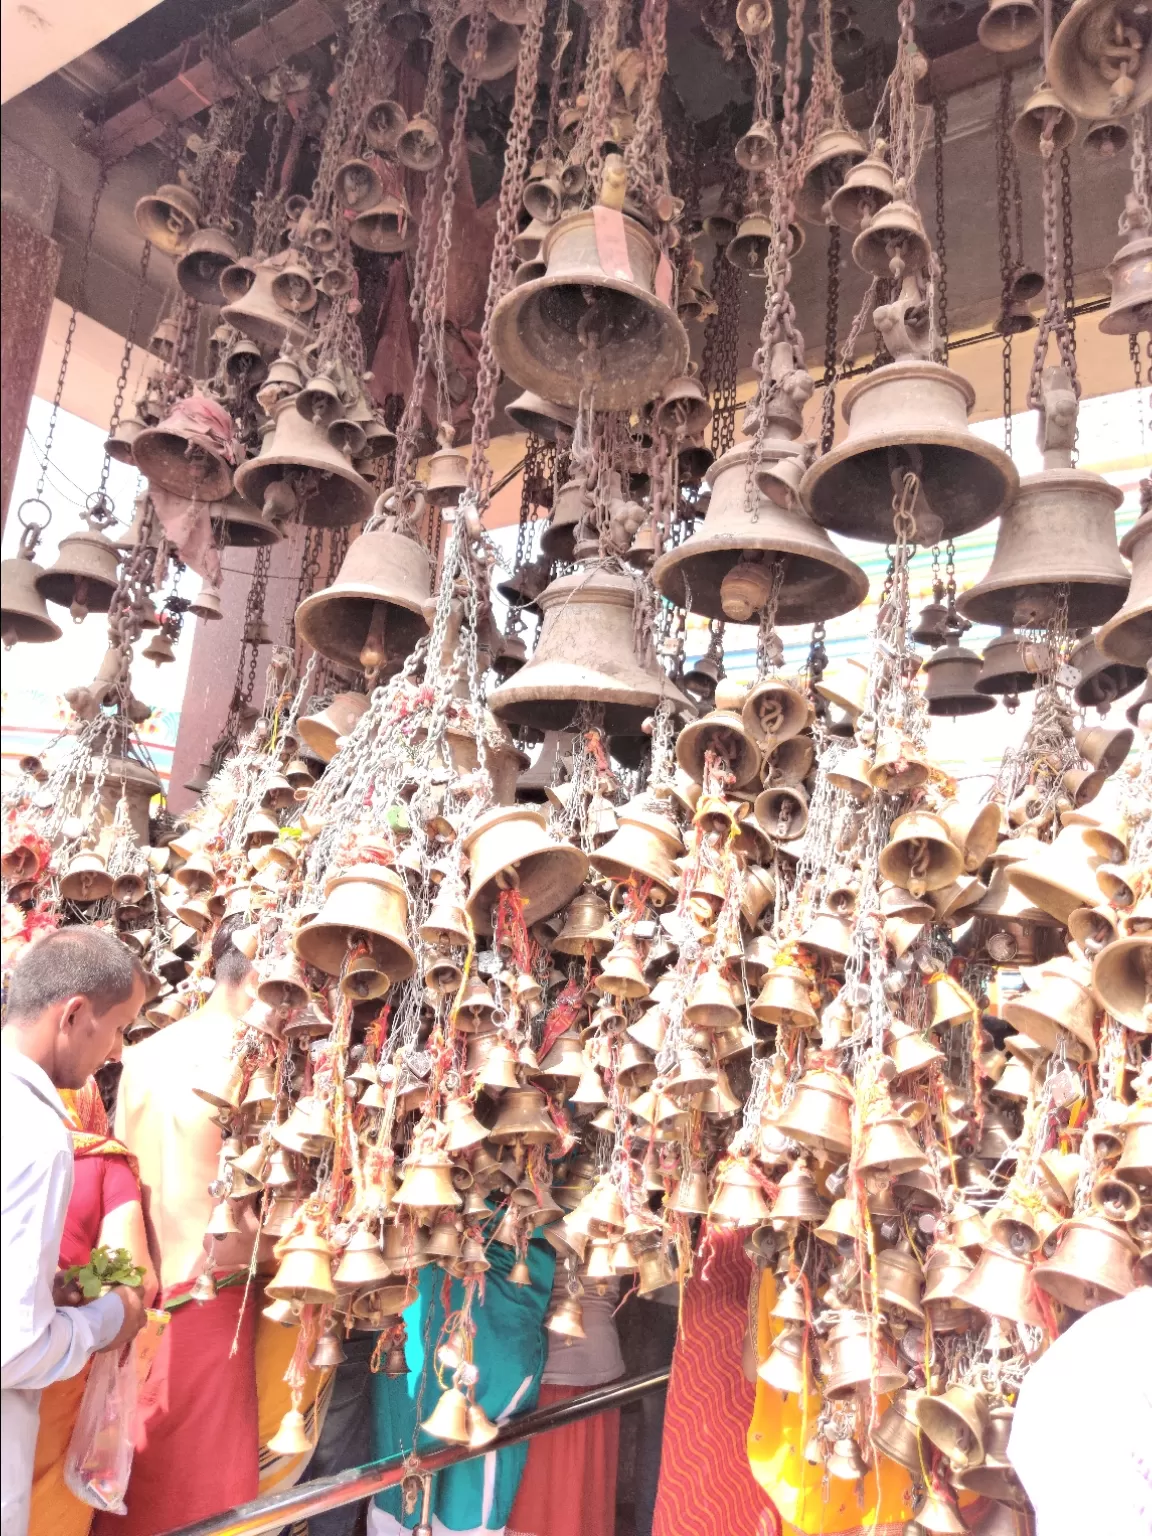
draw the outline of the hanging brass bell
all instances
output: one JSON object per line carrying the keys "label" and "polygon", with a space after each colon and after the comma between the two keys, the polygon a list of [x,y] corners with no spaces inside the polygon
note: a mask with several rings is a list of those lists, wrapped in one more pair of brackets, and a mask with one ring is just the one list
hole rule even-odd
{"label": "hanging brass bell", "polygon": [[742,217],[725,249],[727,260],[741,272],[751,276],[767,277],[766,266],[772,250],[774,231],[773,223],[760,208],[753,208]]}
{"label": "hanging brass bell", "polygon": [[1035,1284],[1065,1306],[1084,1311],[1125,1296],[1135,1287],[1134,1262],[1139,1252],[1137,1245],[1120,1226],[1095,1214],[1073,1216],[1060,1228],[1053,1256],[1037,1264],[1033,1272]]}
{"label": "hanging brass bell", "polygon": [[212,504],[209,510],[215,542],[222,547],[256,548],[274,545],[284,536],[275,524],[266,520],[238,492],[234,491],[224,500]]}
{"label": "hanging brass bell", "polygon": [[177,282],[184,292],[201,304],[219,307],[221,300],[220,277],[223,271],[237,261],[237,249],[231,236],[222,228],[208,227],[197,231],[188,243],[176,267]]}
{"label": "hanging brass bell", "polygon": [[764,1194],[761,1179],[746,1161],[733,1161],[717,1175],[716,1186],[708,1211],[709,1224],[724,1229],[745,1229],[760,1225],[769,1218],[769,1206]]}
{"label": "hanging brass bell", "polygon": [[331,1305],[338,1297],[332,1281],[331,1262],[333,1246],[319,1231],[314,1222],[305,1222],[301,1231],[285,1241],[282,1247],[280,1265],[276,1274],[266,1287],[268,1295],[274,1299],[297,1302],[307,1305]]}
{"label": "hanging brass bell", "polygon": [[1144,511],[1120,543],[1120,551],[1132,564],[1130,588],[1123,606],[1100,628],[1095,637],[1098,648],[1107,659],[1135,667],[1147,667],[1152,658],[1152,511]]}
{"label": "hanging brass bell", "polygon": [[834,1401],[851,1396],[859,1386],[871,1383],[876,1393],[889,1393],[906,1386],[907,1374],[898,1367],[883,1331],[877,1333],[873,1352],[873,1331],[870,1319],[862,1313],[844,1311],[829,1332],[827,1344],[827,1366],[824,1372],[824,1396]]}
{"label": "hanging brass bell", "polygon": [[1071,1061],[1091,1061],[1096,1059],[1095,1030],[1097,1006],[1088,986],[1089,969],[1065,956],[1044,965],[1034,986],[1014,996],[1013,1000],[1002,1005],[1002,1016],[1011,1027],[1051,1052],[1062,1046]]}
{"label": "hanging brass bell", "polygon": [[1015,1254],[997,1245],[989,1243],[982,1250],[972,1273],[957,1285],[955,1295],[957,1300],[990,1316],[1034,1327],[1043,1327],[1043,1315],[1034,1299],[1033,1268],[1030,1258]]}
{"label": "hanging brass bell", "polygon": [[1031,856],[1008,865],[1006,872],[1008,883],[1032,905],[1064,924],[1078,907],[1095,905],[1100,895],[1095,871],[1104,859],[1087,839],[1088,827],[1071,825],[1063,828],[1052,843],[1039,845]]}
{"label": "hanging brass bell", "polygon": [[749,1012],[754,1019],[771,1025],[805,1029],[813,1028],[820,1022],[811,1000],[809,979],[803,972],[791,966],[777,965],[769,969],[757,999],[750,1005]]}
{"label": "hanging brass bell", "polygon": [[878,145],[872,152],[849,169],[840,186],[833,193],[829,201],[829,211],[833,220],[840,228],[854,233],[869,224],[878,212],[893,200],[894,192],[892,172]]}
{"label": "hanging brass bell", "polygon": [[384,1257],[379,1238],[365,1227],[357,1226],[344,1248],[333,1275],[334,1283],[338,1291],[364,1290],[377,1287],[389,1278],[392,1272],[391,1267]]}
{"label": "hanging brass bell", "polygon": [[590,890],[583,890],[574,897],[565,914],[564,925],[553,941],[552,949],[562,954],[579,956],[584,954],[586,945],[591,945],[593,954],[605,954],[615,941],[610,924],[608,906],[598,894]]}
{"label": "hanging brass bell", "polygon": [[893,262],[900,262],[901,273],[921,273],[926,271],[931,257],[931,249],[918,211],[902,198],[896,198],[878,211],[860,231],[853,243],[852,252],[854,262],[862,270],[878,278],[889,278],[894,270]]}
{"label": "hanging brass bell", "polygon": [[766,121],[759,120],[754,122],[735,144],[733,153],[737,163],[742,169],[752,172],[768,171],[776,162],[776,135],[772,124]]}
{"label": "hanging brass bell", "polygon": [[916,1405],[917,1422],[924,1437],[946,1456],[952,1467],[961,1472],[983,1461],[985,1443],[990,1427],[989,1405],[983,1394],[970,1388],[957,1385],[949,1388],[939,1397],[922,1395]]}
{"label": "hanging brass bell", "polygon": [[1138,1035],[1152,1034],[1152,932],[1135,932],[1105,945],[1094,960],[1091,985],[1095,998],[1112,1016]]}
{"label": "hanging brass bell", "polygon": [[790,1324],[774,1337],[769,1354],[756,1370],[758,1378],[778,1391],[796,1395],[806,1394],[812,1384],[813,1376],[804,1327]]}
{"label": "hanging brass bell", "polygon": [[471,862],[469,895],[466,904],[474,928],[480,933],[492,932],[492,919],[502,891],[517,890],[528,922],[539,922],[566,906],[589,873],[587,856],[568,843],[554,843],[545,830],[545,816],[533,806],[517,805],[494,808],[480,817],[465,840],[464,849]]}
{"label": "hanging brass bell", "polygon": [[1077,127],[1076,118],[1064,105],[1060,97],[1046,84],[1041,84],[1030,96],[1013,123],[1011,131],[1012,143],[1019,152],[1037,155],[1043,154],[1042,145],[1049,146],[1048,153],[1059,151],[1067,147],[1075,137]]}
{"label": "hanging brass bell", "polygon": [[300,348],[308,337],[307,327],[274,297],[274,282],[284,271],[291,270],[298,274],[299,260],[294,251],[286,250],[258,262],[239,262],[226,269],[220,279],[221,292],[226,301],[220,312],[222,321],[234,327],[260,345],[278,350],[287,344]]}
{"label": "hanging brass bell", "polygon": [[0,569],[2,584],[0,599],[0,632],[4,648],[9,649],[16,643],[49,643],[60,638],[63,630],[48,616],[45,598],[38,589],[38,582],[46,573],[24,550],[29,546],[22,536],[21,551],[16,557],[4,561]]}
{"label": "hanging brass bell", "polygon": [[112,895],[113,877],[107,873],[103,856],[92,849],[77,854],[72,858],[60,880],[60,895],[64,900],[84,903],[105,899]]}
{"label": "hanging brass bell", "polygon": [[1149,56],[1150,31],[1142,12],[1131,13],[1113,0],[1080,0],[1074,10],[1067,13],[1053,34],[1046,66],[1052,88],[1069,111],[1085,119],[1119,118],[1140,110],[1152,97],[1152,60]]}
{"label": "hanging brass bell", "polygon": [[[384,189],[379,170],[371,161],[358,158],[353,158],[339,165],[334,174],[334,190],[337,201],[344,209],[360,213],[374,206],[382,197]],[[354,243],[356,238],[350,229]]]}
{"label": "hanging brass bell", "polygon": [[424,607],[430,595],[430,570],[427,552],[416,540],[398,531],[383,527],[360,535],[351,543],[334,584],[305,598],[295,613],[297,636],[323,656],[345,665],[378,672],[389,659],[408,656],[427,629]]}
{"label": "hanging brass bell", "polygon": [[169,255],[179,255],[187,249],[197,229],[200,213],[199,201],[186,187],[176,184],[164,184],[153,194],[140,198],[135,205],[134,215],[137,226],[148,241]]}
{"label": "hanging brass bell", "polygon": [[405,885],[394,872],[381,864],[362,864],[348,867],[327,881],[323,908],[297,930],[293,940],[296,953],[307,963],[338,977],[352,948],[360,944],[367,945],[369,953],[393,983],[408,978],[415,968],[415,957],[407,937],[408,904]]}
{"label": "hanging brass bell", "polygon": [[84,516],[85,526],[83,531],[68,535],[60,541],[57,557],[52,565],[36,578],[36,591],[47,601],[71,609],[73,617],[79,621],[89,612],[108,613],[117,584],[119,555],[115,544],[103,533],[96,519]]}
{"label": "hanging brass bell", "polygon": [[515,67],[520,47],[520,30],[495,16],[488,16],[477,52],[469,54],[470,15],[464,14],[454,25],[449,34],[447,45],[448,57],[461,73],[468,69],[476,80],[487,82],[501,79]]}
{"label": "hanging brass bell", "polygon": [[828,1213],[828,1204],[819,1193],[814,1176],[803,1161],[798,1161],[781,1176],[776,1197],[771,1206],[770,1218],[773,1223],[819,1223],[825,1219]]}
{"label": "hanging brass bell", "polygon": [[391,99],[379,99],[371,103],[366,110],[363,121],[364,138],[369,148],[379,153],[390,153],[394,151],[408,123],[407,113],[400,103]]}
{"label": "hanging brass bell", "polygon": [[929,1536],[966,1536],[968,1529],[959,1513],[954,1499],[944,1483],[936,1479],[931,1479],[928,1485],[926,1497],[916,1512],[912,1525]]}
{"label": "hanging brass bell", "polygon": [[488,696],[493,715],[512,724],[559,731],[571,727],[582,703],[603,705],[604,727],[611,736],[635,735],[663,697],[685,713],[691,712],[690,702],[662,672],[654,653],[637,654],[633,617],[635,592],[633,578],[597,566],[555,579],[538,599],[545,618],[536,649],[528,664]]}
{"label": "hanging brass bell", "polygon": [[268,1441],[268,1450],[278,1457],[309,1457],[313,1449],[313,1443],[308,1434],[304,1415],[298,1410],[293,1408],[286,1411],[275,1434]]}
{"label": "hanging brass bell", "polygon": [[351,242],[360,248],[379,253],[396,254],[406,249],[409,244],[411,212],[402,187],[394,191],[382,192],[371,205],[366,207],[350,222],[349,235]]}
{"label": "hanging brass bell", "polygon": [[454,1386],[444,1391],[427,1419],[421,1423],[420,1428],[424,1433],[448,1444],[468,1445],[469,1441],[468,1414],[469,1403],[463,1392],[458,1387]]}
{"label": "hanging brass bell", "polygon": [[797,214],[808,222],[820,224],[826,222],[828,201],[843,184],[850,170],[865,159],[866,151],[859,137],[852,131],[842,126],[832,126],[822,130],[813,140],[804,169],[803,179],[796,195],[795,206]]}
{"label": "hanging brass bell", "polygon": [[925,1167],[928,1161],[923,1151],[911,1134],[903,1117],[893,1112],[879,1115],[866,1121],[861,1132],[860,1145],[856,1157],[856,1166],[864,1173],[885,1172],[893,1176]]}
{"label": "hanging brass bell", "polygon": [[546,400],[530,391],[525,391],[514,399],[505,409],[505,413],[518,429],[536,436],[550,443],[555,443],[559,435],[571,434],[575,426],[575,415],[571,409]]}
{"label": "hanging brass bell", "polygon": [[545,1095],[535,1087],[515,1087],[507,1090],[502,1096],[498,1115],[488,1135],[488,1139],[497,1145],[513,1142],[523,1145],[545,1146],[555,1141],[558,1135],[557,1129],[548,1112]]}
{"label": "hanging brass bell", "polygon": [[175,661],[175,652],[171,639],[163,630],[155,633],[142,653],[143,658],[154,662],[157,666]]}
{"label": "hanging brass bell", "polygon": [[[463,1198],[453,1183],[451,1162],[445,1153],[427,1149],[413,1153],[404,1165],[404,1177],[393,1199],[393,1204],[398,1207],[419,1210],[431,1210],[441,1208],[458,1209],[463,1203]],[[387,1246],[384,1257],[388,1257]]]}
{"label": "hanging brass bell", "polygon": [[1144,675],[1143,669],[1117,661],[1111,661],[1100,653],[1093,636],[1089,635],[1076,644],[1069,657],[1069,665],[1076,668],[1080,675],[1080,681],[1075,685],[1074,696],[1076,703],[1085,709],[1094,707],[1104,714],[1112,703],[1140,685]]}
{"label": "hanging brass bell", "polygon": [[994,53],[1012,53],[1029,46],[1039,37],[1043,24],[1041,13],[1033,0],[988,0],[988,7],[978,24],[977,35],[982,46]]}
{"label": "hanging brass bell", "polygon": [[430,457],[428,464],[428,476],[424,491],[425,498],[432,506],[440,508],[456,504],[468,483],[468,456],[459,449],[452,446],[453,431],[450,425],[444,423],[438,431],[439,450]]}
{"label": "hanging brass bell", "polygon": [[929,715],[956,718],[985,712],[995,707],[995,700],[984,693],[976,691],[975,686],[983,667],[982,657],[953,642],[943,645],[925,660],[923,670],[926,677],[925,697]]}
{"label": "hanging brass bell", "polygon": [[302,415],[290,398],[279,403],[273,411],[274,427],[266,438],[259,454],[241,465],[235,474],[236,488],[268,518],[278,522],[295,515],[307,526],[340,527],[367,519],[372,503],[371,489],[343,455],[334,449],[319,426]]}
{"label": "hanging brass bell", "polygon": [[949,837],[947,827],[941,818],[927,811],[915,810],[897,818],[892,824],[889,841],[881,851],[879,865],[881,876],[917,897],[953,883],[963,871],[965,858]]}
{"label": "hanging brass bell", "polygon": [[922,1463],[922,1449],[916,1409],[920,1394],[914,1391],[905,1390],[897,1392],[870,1435],[871,1445],[876,1451],[909,1470],[919,1473]]}
{"label": "hanging brass bell", "polygon": [[[520,385],[562,405],[577,405],[584,391],[592,390],[598,410],[629,407],[656,396],[670,379],[684,372],[689,358],[688,336],[670,304],[671,286],[664,275],[667,264],[650,233],[638,222],[598,203],[597,207],[565,214],[548,231],[541,250],[547,273],[532,281],[516,285],[495,307],[491,324],[492,348],[503,370]],[[609,155],[605,173],[623,173]]]}

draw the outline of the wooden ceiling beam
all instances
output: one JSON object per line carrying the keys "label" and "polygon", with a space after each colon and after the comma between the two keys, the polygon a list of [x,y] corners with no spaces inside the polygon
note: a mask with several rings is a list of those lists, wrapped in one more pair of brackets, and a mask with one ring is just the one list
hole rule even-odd
{"label": "wooden ceiling beam", "polygon": [[[139,147],[156,139],[175,123],[183,123],[232,92],[231,82],[216,75],[204,52],[202,35],[188,40],[116,92],[116,99],[132,98],[110,113],[85,138],[81,147],[111,163],[122,160]],[[231,56],[239,73],[260,77],[338,31],[340,11],[320,0],[293,0],[283,9],[235,38],[231,44]]]}

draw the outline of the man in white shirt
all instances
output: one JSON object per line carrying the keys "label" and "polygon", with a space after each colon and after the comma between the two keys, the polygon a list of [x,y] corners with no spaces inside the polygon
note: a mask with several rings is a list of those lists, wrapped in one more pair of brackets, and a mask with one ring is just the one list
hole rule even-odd
{"label": "man in white shirt", "polygon": [[136,1335],[145,1320],[143,1301],[136,1289],[120,1286],[85,1306],[57,1306],[54,1288],[64,1219],[73,1184],[73,1153],[66,1112],[56,1089],[80,1089],[103,1062],[119,1058],[124,1032],[144,1001],[145,982],[138,962],[118,939],[95,928],[69,927],[37,940],[17,960],[10,979],[0,1049],[0,1183],[2,1187],[0,1289],[0,1379],[3,1423],[0,1444],[0,1536],[26,1536],[41,1389],[78,1373],[94,1352],[118,1347]]}
{"label": "man in white shirt", "polygon": [[1081,1316],[1034,1364],[1023,1381],[1014,1416],[1007,1453],[1036,1512],[1036,1536],[1149,1536],[1152,1531],[1152,1288],[1143,1285],[1121,1300],[1107,1303]]}

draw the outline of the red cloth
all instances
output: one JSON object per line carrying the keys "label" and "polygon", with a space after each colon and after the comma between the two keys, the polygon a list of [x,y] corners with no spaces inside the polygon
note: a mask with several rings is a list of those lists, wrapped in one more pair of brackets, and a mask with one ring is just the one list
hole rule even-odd
{"label": "red cloth", "polygon": [[[152,1536],[223,1511],[258,1496],[259,1439],[255,1363],[256,1308],[254,1295],[243,1284],[222,1289],[211,1302],[186,1302],[174,1308],[151,1371],[140,1392],[135,1456],[126,1498],[127,1516],[96,1514],[90,1536]],[[242,1314],[237,1351],[230,1353]]]}
{"label": "red cloth", "polygon": [[86,1264],[98,1241],[103,1217],[124,1204],[141,1200],[139,1181],[123,1156],[95,1154],[75,1157],[73,1191],[66,1213],[60,1251],[59,1268]]}
{"label": "red cloth", "polygon": [[[522,1480],[506,1527],[506,1536],[614,1536],[620,1417],[618,1410],[579,1421],[531,1439]],[[537,1407],[544,1408],[584,1395],[590,1389],[542,1384]]]}
{"label": "red cloth", "polygon": [[747,1453],[747,1435],[755,1403],[755,1386],[744,1378],[742,1359],[752,1266],[744,1251],[742,1232],[714,1235],[707,1253],[697,1257],[695,1272],[685,1288],[681,1327],[674,1353],[665,1416],[659,1487],[652,1536],[716,1536],[723,1531],[748,1536],[780,1536],[780,1515],[751,1473]]}

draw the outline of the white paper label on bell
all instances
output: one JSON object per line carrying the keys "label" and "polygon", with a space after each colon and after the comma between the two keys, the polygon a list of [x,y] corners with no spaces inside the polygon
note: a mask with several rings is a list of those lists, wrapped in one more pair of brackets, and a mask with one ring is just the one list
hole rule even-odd
{"label": "white paper label on bell", "polygon": [[1055,680],[1061,687],[1074,688],[1081,682],[1081,675],[1078,669],[1064,662],[1057,670]]}
{"label": "white paper label on bell", "polygon": [[633,928],[634,937],[640,940],[649,940],[655,938],[658,930],[655,922],[650,919],[645,919],[637,922]]}
{"label": "white paper label on bell", "polygon": [[1063,1067],[1049,1079],[1048,1087],[1053,1108],[1058,1110],[1066,1107],[1083,1096],[1083,1087],[1077,1074],[1067,1067]]}
{"label": "white paper label on bell", "polygon": [[671,305],[673,282],[673,269],[666,255],[661,251],[656,270],[654,284],[655,295],[659,300],[667,305]]}
{"label": "white paper label on bell", "polygon": [[629,256],[623,215],[620,210],[594,204],[593,208],[595,237],[599,262],[605,275],[618,280],[633,281],[634,277]]}

